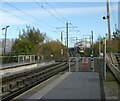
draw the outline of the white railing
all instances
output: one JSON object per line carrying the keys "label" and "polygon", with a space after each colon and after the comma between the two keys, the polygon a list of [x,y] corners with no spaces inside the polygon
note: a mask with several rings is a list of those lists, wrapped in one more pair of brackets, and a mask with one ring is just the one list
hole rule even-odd
{"label": "white railing", "polygon": [[[104,67],[103,66],[103,62],[100,62],[100,60],[104,58],[100,57],[93,57],[95,58],[89,57],[70,57],[69,60],[69,72],[98,72],[100,68]],[[72,64],[74,63],[74,65],[72,68]]]}
{"label": "white railing", "polygon": [[108,66],[115,76],[119,81],[120,83],[120,69],[116,66],[113,64],[107,59],[107,64]]}

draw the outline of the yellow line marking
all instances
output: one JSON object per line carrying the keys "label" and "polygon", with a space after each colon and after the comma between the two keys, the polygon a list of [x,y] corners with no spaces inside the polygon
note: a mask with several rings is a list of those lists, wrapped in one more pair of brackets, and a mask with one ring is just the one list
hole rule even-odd
{"label": "yellow line marking", "polygon": [[30,89],[17,96],[11,100],[9,101],[13,101],[18,98],[32,90],[39,86],[40,86],[44,83],[48,82],[48,81],[58,75],[54,75],[56,76],[53,76],[39,84],[34,87],[33,87]]}

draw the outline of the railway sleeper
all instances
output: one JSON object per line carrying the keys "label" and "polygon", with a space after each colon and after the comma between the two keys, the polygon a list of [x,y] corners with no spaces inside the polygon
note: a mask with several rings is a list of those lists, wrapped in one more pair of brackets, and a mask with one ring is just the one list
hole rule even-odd
{"label": "railway sleeper", "polygon": [[29,78],[26,77],[22,79],[23,81],[23,83]]}
{"label": "railway sleeper", "polygon": [[37,80],[39,80],[40,76],[36,75],[35,78]]}
{"label": "railway sleeper", "polygon": [[39,81],[44,78],[43,74],[42,76],[38,76],[37,79]]}
{"label": "railway sleeper", "polygon": [[28,84],[29,86],[29,77],[28,79],[27,77],[23,79],[23,84],[27,86]]}
{"label": "railway sleeper", "polygon": [[42,74],[38,76],[41,78],[44,78],[44,73],[41,73]]}
{"label": "railway sleeper", "polygon": [[42,78],[37,81],[40,82],[41,82],[45,80],[45,78]]}
{"label": "railway sleeper", "polygon": [[37,77],[37,73],[35,73],[34,76],[35,79]]}
{"label": "railway sleeper", "polygon": [[9,91],[10,87],[10,85],[3,85],[2,88],[2,93]]}
{"label": "railway sleeper", "polygon": [[50,77],[52,73],[53,75],[53,71],[50,71],[48,74]]}
{"label": "railway sleeper", "polygon": [[23,80],[24,79],[19,79],[21,80],[17,80],[17,85],[20,85],[24,83]]}
{"label": "railway sleeper", "polygon": [[10,82],[12,83],[8,83],[10,84],[10,88],[12,88],[16,86],[17,84],[17,82]]}
{"label": "railway sleeper", "polygon": [[37,81],[39,79],[39,75],[37,75],[35,77]]}
{"label": "railway sleeper", "polygon": [[19,89],[21,89],[27,86],[25,84],[21,84],[20,86],[19,84]]}
{"label": "railway sleeper", "polygon": [[40,75],[39,74],[38,79],[44,78],[44,75]]}
{"label": "railway sleeper", "polygon": [[5,97],[14,92],[18,90],[19,90],[19,89],[16,84],[16,87],[14,83],[11,88],[11,84],[8,85],[4,85],[2,88],[2,94],[0,94],[2,97]]}
{"label": "railway sleeper", "polygon": [[31,83],[33,83],[37,81],[36,78],[31,78]]}
{"label": "railway sleeper", "polygon": [[28,76],[26,80],[29,81],[31,81],[32,77],[33,76]]}
{"label": "railway sleeper", "polygon": [[32,83],[31,79],[33,79],[29,77],[24,80],[24,84],[27,86],[31,84]]}
{"label": "railway sleeper", "polygon": [[27,86],[31,83],[28,81],[26,81],[23,83]]}
{"label": "railway sleeper", "polygon": [[39,80],[37,81],[41,81],[41,79],[45,79],[44,78],[43,74],[41,77],[40,75],[37,79]]}
{"label": "railway sleeper", "polygon": [[24,84],[29,85],[33,83],[31,80],[29,80]]}
{"label": "railway sleeper", "polygon": [[37,81],[37,75],[35,75],[37,74],[33,75],[31,79],[33,82]]}
{"label": "railway sleeper", "polygon": [[47,79],[49,76],[50,75],[44,75],[44,79]]}
{"label": "railway sleeper", "polygon": [[20,80],[22,81],[18,81],[17,84],[17,85],[20,89],[26,86],[24,82],[24,80]]}
{"label": "railway sleeper", "polygon": [[41,75],[41,71],[40,73],[37,73],[36,76],[38,79]]}
{"label": "railway sleeper", "polygon": [[19,88],[20,87],[16,86],[15,87],[10,89],[9,92],[13,93],[19,90]]}
{"label": "railway sleeper", "polygon": [[20,74],[11,75],[11,76],[3,78],[4,83],[5,82],[8,81],[9,83],[10,80],[17,79],[21,76],[21,72]]}
{"label": "railway sleeper", "polygon": [[7,96],[11,94],[12,93],[8,91],[6,92],[0,93],[0,97],[2,98]]}

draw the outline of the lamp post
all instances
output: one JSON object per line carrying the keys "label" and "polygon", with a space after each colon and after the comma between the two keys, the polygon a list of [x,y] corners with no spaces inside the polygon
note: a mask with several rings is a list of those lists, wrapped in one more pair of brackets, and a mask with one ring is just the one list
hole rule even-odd
{"label": "lamp post", "polygon": [[7,29],[9,26],[4,27],[6,28],[2,28],[2,30],[5,30],[5,34],[4,45],[4,53],[5,55],[6,47],[6,39],[7,33]]}
{"label": "lamp post", "polygon": [[112,45],[111,42],[111,36],[110,23],[110,15],[109,4],[108,0],[106,0],[107,13],[107,14],[108,15],[103,17],[104,20],[107,19],[108,26],[108,30],[109,40],[109,51],[110,53],[112,48],[111,45]]}

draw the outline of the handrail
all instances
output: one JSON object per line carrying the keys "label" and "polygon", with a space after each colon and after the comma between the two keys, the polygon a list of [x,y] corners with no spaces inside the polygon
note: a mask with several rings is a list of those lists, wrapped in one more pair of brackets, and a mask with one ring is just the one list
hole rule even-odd
{"label": "handrail", "polygon": [[108,61],[106,61],[110,63],[108,64],[111,64],[116,70],[120,72],[120,68],[119,70],[115,65]]}
{"label": "handrail", "polygon": [[107,60],[108,67],[109,67],[111,71],[115,76],[117,80],[118,78],[119,83],[120,81],[120,69],[116,68],[118,67],[116,66],[109,61]]}

